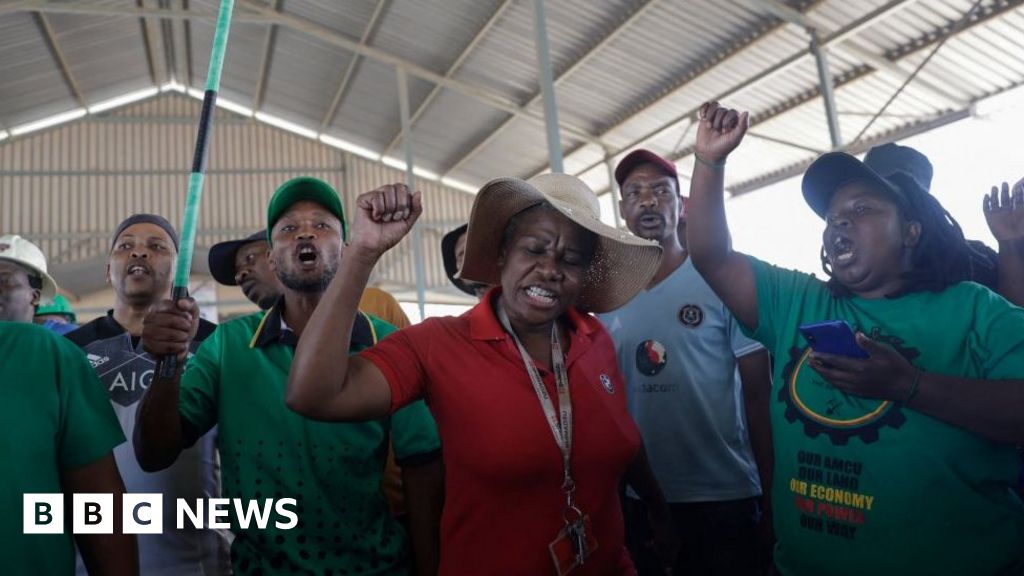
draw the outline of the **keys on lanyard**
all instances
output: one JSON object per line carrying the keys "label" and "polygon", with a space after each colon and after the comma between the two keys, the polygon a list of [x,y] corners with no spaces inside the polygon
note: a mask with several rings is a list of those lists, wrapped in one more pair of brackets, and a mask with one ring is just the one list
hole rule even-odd
{"label": "keys on lanyard", "polygon": [[585,518],[579,509],[574,506],[566,510],[564,531],[566,536],[571,544],[577,565],[583,565],[590,552],[587,540],[588,536]]}

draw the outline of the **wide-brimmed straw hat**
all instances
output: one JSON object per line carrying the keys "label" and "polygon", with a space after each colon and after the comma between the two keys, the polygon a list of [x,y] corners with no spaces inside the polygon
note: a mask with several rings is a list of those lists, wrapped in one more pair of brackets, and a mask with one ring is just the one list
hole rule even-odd
{"label": "wide-brimmed straw hat", "polygon": [[657,243],[643,239],[605,224],[601,221],[598,199],[592,190],[578,178],[563,174],[545,174],[526,181],[515,178],[500,178],[483,185],[473,205],[469,224],[464,264],[460,277],[491,285],[500,284],[501,273],[498,263],[506,225],[514,215],[537,204],[548,202],[568,219],[595,234],[597,243],[595,254],[584,276],[582,289],[575,307],[583,311],[604,312],[616,309],[625,304],[649,284],[660,264],[661,248]]}

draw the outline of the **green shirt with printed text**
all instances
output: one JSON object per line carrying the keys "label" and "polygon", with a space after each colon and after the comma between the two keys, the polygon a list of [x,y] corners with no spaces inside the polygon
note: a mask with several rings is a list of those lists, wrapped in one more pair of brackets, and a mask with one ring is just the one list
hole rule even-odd
{"label": "green shirt with printed text", "polygon": [[1015,447],[993,442],[897,403],[850,396],[838,390],[807,365],[809,348],[797,329],[801,324],[842,319],[871,338],[891,345],[922,371],[976,379],[1024,379],[1024,312],[980,285],[963,282],[939,292],[922,292],[891,299],[833,298],[825,283],[808,274],[782,269],[751,258],[758,292],[758,327],[748,333],[775,354],[775,374],[770,406],[775,455],[773,494],[777,566],[783,576],[893,574],[904,576],[1018,576],[1024,568],[1024,506],[1013,489],[1020,466]]}

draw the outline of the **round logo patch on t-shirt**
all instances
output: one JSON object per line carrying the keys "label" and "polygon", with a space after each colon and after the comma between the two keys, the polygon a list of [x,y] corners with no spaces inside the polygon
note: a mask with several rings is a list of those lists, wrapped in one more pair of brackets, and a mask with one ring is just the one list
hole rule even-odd
{"label": "round logo patch on t-shirt", "polygon": [[703,322],[704,314],[702,310],[699,306],[691,304],[686,304],[680,310],[678,316],[680,322],[685,326],[691,328],[695,328]]}
{"label": "round logo patch on t-shirt", "polygon": [[667,360],[666,349],[663,344],[654,340],[646,340],[638,346],[636,353],[636,363],[638,371],[643,374],[649,376],[653,376],[661,372],[665,367]]}
{"label": "round logo patch on t-shirt", "polygon": [[614,394],[614,385],[610,378],[607,374],[602,373],[599,377],[601,383],[605,390],[610,394]]}
{"label": "round logo patch on t-shirt", "polygon": [[[779,388],[778,399],[786,403],[785,417],[790,423],[802,422],[805,435],[811,438],[824,434],[829,437],[833,445],[846,445],[851,438],[859,438],[865,445],[879,441],[879,431],[884,427],[899,429],[906,420],[899,402],[858,397],[844,392],[830,383],[808,365],[811,349],[794,347],[790,351],[790,360],[783,369],[784,385]],[[919,351],[904,344],[901,339],[880,334],[877,330],[871,330],[870,337],[896,348],[909,362],[919,356]]]}

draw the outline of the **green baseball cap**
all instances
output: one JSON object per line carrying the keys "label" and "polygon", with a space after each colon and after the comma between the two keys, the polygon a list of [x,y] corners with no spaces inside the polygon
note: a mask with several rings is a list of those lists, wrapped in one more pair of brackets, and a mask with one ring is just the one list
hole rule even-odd
{"label": "green baseball cap", "polygon": [[62,315],[69,318],[71,322],[77,322],[77,318],[69,301],[62,295],[54,295],[53,301],[43,304],[37,307],[35,316],[49,315]]}
{"label": "green baseball cap", "polygon": [[267,222],[267,240],[272,244],[272,230],[277,220],[295,203],[304,200],[311,201],[321,205],[338,218],[341,224],[342,240],[347,241],[347,224],[339,195],[331,185],[319,179],[311,177],[297,177],[282,184],[274,193],[268,205]]}

